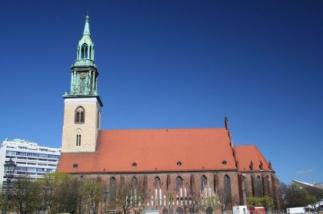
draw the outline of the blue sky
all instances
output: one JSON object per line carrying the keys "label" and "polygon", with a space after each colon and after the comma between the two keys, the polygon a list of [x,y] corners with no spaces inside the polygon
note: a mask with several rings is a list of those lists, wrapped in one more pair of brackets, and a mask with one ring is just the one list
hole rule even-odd
{"label": "blue sky", "polygon": [[323,1],[195,1],[163,0],[63,1],[14,1],[1,2],[1,53],[1,84],[0,139],[11,138],[29,139],[48,146],[60,146],[63,114],[63,93],[69,89],[70,77],[70,66],[76,57],[76,45],[82,34],[85,13],[89,12],[92,36],[95,43],[96,61],[100,73],[99,92],[104,104],[102,123],[104,129],[154,128],[222,127],[225,114],[229,117],[234,144],[256,144],[271,162],[281,180],[288,183],[295,178],[311,182],[323,182],[322,158],[323,142]]}

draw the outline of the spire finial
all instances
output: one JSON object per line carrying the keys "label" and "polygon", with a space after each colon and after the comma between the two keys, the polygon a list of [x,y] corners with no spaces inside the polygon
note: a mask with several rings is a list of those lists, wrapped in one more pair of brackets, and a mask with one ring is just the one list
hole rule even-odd
{"label": "spire finial", "polygon": [[85,24],[84,28],[83,35],[90,35],[90,34],[89,19],[88,12],[85,18]]}

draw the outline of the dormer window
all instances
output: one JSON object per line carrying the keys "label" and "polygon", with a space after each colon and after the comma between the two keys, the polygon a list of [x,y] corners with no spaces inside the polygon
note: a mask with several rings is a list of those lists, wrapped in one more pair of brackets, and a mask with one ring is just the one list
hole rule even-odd
{"label": "dormer window", "polygon": [[81,106],[79,106],[75,111],[75,123],[84,123],[85,119],[85,111],[83,107]]}

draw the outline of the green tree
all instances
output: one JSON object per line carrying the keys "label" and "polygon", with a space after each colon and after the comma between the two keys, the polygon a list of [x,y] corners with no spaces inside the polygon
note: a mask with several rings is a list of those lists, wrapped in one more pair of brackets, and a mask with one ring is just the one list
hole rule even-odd
{"label": "green tree", "polygon": [[272,198],[268,196],[263,196],[265,197],[249,197],[247,198],[247,202],[248,206],[262,206],[268,209],[270,209],[274,208],[274,203]]}
{"label": "green tree", "polygon": [[48,214],[55,213],[56,213],[57,209],[57,199],[59,198],[58,191],[60,185],[67,179],[68,175],[60,173],[48,173],[50,174],[46,174],[43,178],[37,180],[38,185],[40,186],[41,192],[42,206],[42,210],[47,210]]}
{"label": "green tree", "polygon": [[40,195],[40,189],[36,182],[33,182],[30,178],[26,177],[18,177],[15,182],[13,186],[13,195],[11,200],[10,200],[14,209],[17,213],[23,214],[28,213],[32,213],[40,209],[41,205],[40,200],[41,202]]}
{"label": "green tree", "polygon": [[82,213],[95,214],[99,211],[98,210],[99,204],[102,198],[103,186],[100,179],[87,179],[81,182],[80,191],[81,205]]}
{"label": "green tree", "polygon": [[201,196],[198,200],[197,198],[198,210],[204,211],[205,213],[208,208],[212,208],[212,210],[215,210],[221,208],[222,205],[217,195],[213,195],[211,196],[206,196],[208,197]]}
{"label": "green tree", "polygon": [[68,176],[61,182],[56,191],[55,197],[56,207],[57,212],[62,213],[66,213],[64,212],[71,213],[77,213],[79,206],[80,198],[79,193],[80,185],[80,181],[74,177],[70,176]]}
{"label": "green tree", "polygon": [[40,188],[41,204],[42,210],[46,210],[49,214],[56,213],[64,212],[73,213],[77,213],[80,208],[80,182],[77,178],[67,174],[61,173],[53,173],[43,176],[45,177],[36,181]]}
{"label": "green tree", "polygon": [[146,191],[146,187],[144,179],[138,179],[138,181],[134,187],[133,183],[129,180],[125,181],[125,177],[121,177],[119,185],[117,187],[117,191],[116,198],[112,200],[109,201],[109,207],[121,212],[125,214],[131,209],[137,212],[140,212],[144,205],[145,200],[147,195]]}
{"label": "green tree", "polygon": [[286,206],[289,207],[305,206],[309,204],[311,204],[317,201],[317,198],[306,190],[305,188],[297,184],[291,184],[287,189],[285,198]]}

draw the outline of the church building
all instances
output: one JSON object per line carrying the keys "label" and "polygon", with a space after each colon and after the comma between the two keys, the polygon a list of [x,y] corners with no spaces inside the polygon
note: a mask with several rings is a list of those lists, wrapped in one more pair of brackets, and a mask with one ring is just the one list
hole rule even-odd
{"label": "church building", "polygon": [[[151,210],[157,210],[161,213],[193,213],[192,206],[195,198],[216,198],[222,210],[232,210],[232,206],[247,204],[247,198],[251,196],[268,196],[272,198],[277,207],[279,207],[278,192],[278,180],[270,163],[255,145],[233,145],[228,124],[226,118],[223,127],[217,128],[138,129],[128,130],[101,130],[101,111],[103,104],[98,92],[98,81],[99,73],[94,59],[95,57],[94,44],[91,38],[89,22],[89,18],[87,15],[85,23],[83,35],[78,44],[76,60],[71,68],[71,79],[70,90],[64,94],[64,117],[62,139],[62,152],[57,171],[75,175],[81,178],[93,178],[100,177],[107,190],[109,200],[114,200],[121,184],[142,182],[148,196],[142,205]],[[208,207],[205,213],[215,213],[214,208]]]}

